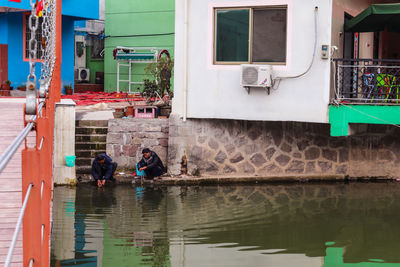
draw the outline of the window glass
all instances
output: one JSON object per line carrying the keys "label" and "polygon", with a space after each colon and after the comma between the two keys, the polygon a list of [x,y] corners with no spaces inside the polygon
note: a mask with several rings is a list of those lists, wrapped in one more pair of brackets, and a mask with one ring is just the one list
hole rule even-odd
{"label": "window glass", "polygon": [[263,9],[253,9],[253,31],[252,54],[252,62],[286,62],[286,31],[287,21],[286,8],[265,8]]}
{"label": "window glass", "polygon": [[229,10],[216,10],[216,62],[249,62],[249,23],[250,9],[231,9]]}

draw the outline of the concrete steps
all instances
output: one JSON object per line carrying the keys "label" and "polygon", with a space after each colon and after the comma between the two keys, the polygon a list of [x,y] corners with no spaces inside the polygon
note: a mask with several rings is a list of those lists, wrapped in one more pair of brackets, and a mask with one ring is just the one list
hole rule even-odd
{"label": "concrete steps", "polygon": [[98,142],[106,142],[106,135],[102,134],[86,135],[78,135],[78,133],[75,137],[75,141],[80,143],[91,142],[89,143]]}
{"label": "concrete steps", "polygon": [[76,160],[76,170],[77,176],[86,176],[90,175],[91,171],[91,165],[93,160],[96,155],[102,153],[106,152],[106,143],[108,128],[108,120],[81,120],[76,122],[75,148]]}

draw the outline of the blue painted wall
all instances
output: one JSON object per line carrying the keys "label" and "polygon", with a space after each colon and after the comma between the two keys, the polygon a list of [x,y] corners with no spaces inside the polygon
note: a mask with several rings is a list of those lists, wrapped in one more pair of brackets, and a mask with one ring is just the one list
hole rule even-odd
{"label": "blue painted wall", "polygon": [[63,4],[62,11],[63,15],[67,15],[76,17],[80,18],[91,19],[99,19],[99,0],[63,0]]}
{"label": "blue painted wall", "polygon": [[75,21],[74,26],[76,28],[85,28],[86,26],[86,21],[82,20],[78,21]]}
{"label": "blue painted wall", "polygon": [[[73,86],[74,84],[74,20],[70,17],[64,15],[62,23],[62,29],[63,33],[62,38],[62,57],[61,74],[62,72],[61,79],[62,85],[69,84]],[[62,93],[65,93],[62,87]]]}
{"label": "blue painted wall", "polygon": [[0,14],[0,44],[7,44],[8,42],[8,18],[6,14]]}
{"label": "blue painted wall", "polygon": [[[7,15],[8,21],[8,50],[9,54],[8,59],[8,66],[9,80],[12,81],[12,85],[15,88],[26,83],[27,78],[29,71],[29,64],[27,61],[23,61],[23,13],[11,13]],[[61,67],[62,77],[61,76],[62,85],[69,84],[73,85],[74,79],[74,19],[71,17],[63,16],[62,27],[62,31],[63,35],[62,40],[62,63]],[[40,76],[40,63],[37,63],[36,68],[36,74],[38,80]]]}
{"label": "blue painted wall", "polygon": [[[63,0],[62,39],[62,52],[61,79],[62,85],[70,84],[73,85],[74,81],[74,23],[77,22],[77,25],[85,25],[86,21],[76,21],[84,19],[98,19],[99,15],[99,0]],[[8,13],[0,13],[0,44],[8,44],[8,79],[11,81],[14,88],[26,83],[29,70],[29,62],[23,60],[24,51],[23,50],[23,12],[10,12]],[[23,0],[19,3],[6,0],[0,0],[0,6],[3,6],[22,9],[30,9],[29,0]],[[40,63],[36,63],[36,74],[38,80],[40,76]]]}
{"label": "blue painted wall", "polygon": [[[99,0],[62,0],[62,14],[79,18],[88,19],[99,19]],[[23,0],[19,3],[17,2],[13,2],[6,0],[0,0],[0,6],[7,7],[29,10],[31,9],[30,4],[30,0]]]}
{"label": "blue painted wall", "polygon": [[[8,79],[12,82],[12,86],[15,88],[22,84],[25,84],[29,73],[29,66],[28,62],[23,61],[23,13],[10,13],[7,15],[8,19]],[[37,64],[37,70],[40,68],[40,64]],[[37,78],[40,72],[36,71]]]}
{"label": "blue painted wall", "polygon": [[[7,0],[0,0],[0,6],[10,7],[12,8],[27,9],[25,10],[30,9],[30,1],[28,0],[21,0],[21,2],[20,3],[16,2],[12,2]],[[65,0],[67,1],[69,0]]]}

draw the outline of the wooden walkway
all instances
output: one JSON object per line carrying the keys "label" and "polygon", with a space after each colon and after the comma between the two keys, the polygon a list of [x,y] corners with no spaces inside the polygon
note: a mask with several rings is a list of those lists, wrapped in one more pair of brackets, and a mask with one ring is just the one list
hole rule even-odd
{"label": "wooden walkway", "polygon": [[[3,266],[9,249],[14,231],[22,204],[21,182],[22,178],[21,161],[21,151],[25,144],[22,144],[7,166],[0,175],[0,266]],[[22,115],[23,109],[24,99],[0,98],[0,154],[2,154],[7,147],[22,130],[24,128]],[[22,266],[22,231],[21,231],[15,248],[11,266]],[[28,137],[29,143],[34,142],[34,137]]]}

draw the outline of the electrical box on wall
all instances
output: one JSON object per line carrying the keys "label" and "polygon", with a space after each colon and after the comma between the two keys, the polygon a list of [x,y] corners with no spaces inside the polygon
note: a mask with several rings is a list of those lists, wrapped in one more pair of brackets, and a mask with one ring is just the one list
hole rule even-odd
{"label": "electrical box on wall", "polygon": [[329,59],[329,45],[322,45],[321,48],[321,58],[324,59]]}

